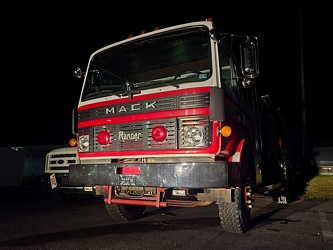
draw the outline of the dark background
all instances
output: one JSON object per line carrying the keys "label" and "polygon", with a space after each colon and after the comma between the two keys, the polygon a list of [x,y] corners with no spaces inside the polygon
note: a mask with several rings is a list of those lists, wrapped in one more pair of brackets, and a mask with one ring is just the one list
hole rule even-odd
{"label": "dark background", "polygon": [[129,34],[138,35],[142,30],[151,31],[156,26],[162,28],[187,22],[204,20],[212,16],[218,30],[235,34],[257,35],[259,42],[260,74],[256,81],[262,94],[269,94],[274,102],[278,105],[292,132],[295,148],[299,149],[322,145],[329,145],[333,142],[331,93],[332,75],[332,44],[333,4],[328,1],[256,1],[249,1],[189,2],[184,3],[168,1],[145,4],[136,2],[92,1],[51,1],[34,2],[1,1],[1,93],[0,103],[1,111],[1,127],[2,135],[0,146],[22,146],[67,144],[73,136],[71,132],[71,112],[77,105],[81,89],[82,80],[73,77],[73,72],[78,65],[85,72],[90,54],[96,50],[111,43],[127,38]]}

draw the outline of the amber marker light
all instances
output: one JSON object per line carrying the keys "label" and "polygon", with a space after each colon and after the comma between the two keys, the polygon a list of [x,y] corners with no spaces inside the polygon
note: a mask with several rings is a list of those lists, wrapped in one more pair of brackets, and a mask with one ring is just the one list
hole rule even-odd
{"label": "amber marker light", "polygon": [[229,137],[231,135],[232,131],[231,127],[227,126],[223,126],[220,131],[221,135],[224,137]]}
{"label": "amber marker light", "polygon": [[77,143],[76,139],[72,138],[69,143],[71,147],[72,146],[76,146],[77,144]]}

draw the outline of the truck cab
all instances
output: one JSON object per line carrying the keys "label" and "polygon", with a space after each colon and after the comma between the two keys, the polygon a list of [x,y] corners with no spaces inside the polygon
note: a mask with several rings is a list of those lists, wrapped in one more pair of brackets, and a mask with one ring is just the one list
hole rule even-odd
{"label": "truck cab", "polygon": [[92,53],[85,71],[78,68],[74,72],[77,77],[83,79],[82,89],[77,108],[73,112],[73,133],[76,137],[71,143],[77,147],[80,163],[69,165],[69,182],[73,185],[92,186],[97,195],[102,195],[107,209],[112,218],[118,220],[134,220],[142,217],[146,206],[163,207],[173,206],[184,207],[206,206],[215,203],[218,207],[221,226],[228,232],[245,232],[249,224],[253,192],[262,188],[267,190],[281,188],[287,178],[286,170],[289,166],[284,158],[284,138],[277,125],[274,130],[267,129],[270,121],[273,125],[279,118],[267,99],[259,96],[254,82],[259,73],[258,42],[257,37],[249,35],[235,35],[219,31],[211,19],[168,27],[133,36],[102,48]]}

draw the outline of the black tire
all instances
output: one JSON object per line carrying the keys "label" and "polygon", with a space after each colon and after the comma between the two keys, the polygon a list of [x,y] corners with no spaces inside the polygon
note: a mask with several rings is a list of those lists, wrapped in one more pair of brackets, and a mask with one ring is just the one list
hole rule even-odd
{"label": "black tire", "polygon": [[244,189],[237,188],[232,190],[233,194],[233,201],[231,202],[218,201],[219,215],[220,219],[220,223],[224,231],[234,233],[244,233],[248,229],[250,222],[250,215],[251,213],[250,208],[246,208],[245,199]]}
{"label": "black tire", "polygon": [[111,204],[105,203],[107,210],[109,214],[114,220],[119,221],[131,221],[136,220],[142,217],[144,213],[146,207],[145,206],[133,205],[113,204]]}
{"label": "black tire", "polygon": [[286,204],[290,202],[294,201],[297,199],[295,183],[295,178],[291,162],[289,158],[287,150],[283,149],[281,151],[281,159],[279,163],[283,168],[283,175],[282,188],[276,192],[275,196],[273,196],[273,200],[278,200],[278,203],[282,204]]}
{"label": "black tire", "polygon": [[218,199],[218,205],[219,211],[220,223],[224,231],[234,233],[244,233],[249,228],[250,222],[251,209],[248,205],[247,202],[251,200],[251,194],[252,186],[255,181],[255,169],[253,156],[251,150],[244,151],[241,161],[239,175],[240,182],[239,187],[231,189],[231,202],[226,201],[222,198]]}

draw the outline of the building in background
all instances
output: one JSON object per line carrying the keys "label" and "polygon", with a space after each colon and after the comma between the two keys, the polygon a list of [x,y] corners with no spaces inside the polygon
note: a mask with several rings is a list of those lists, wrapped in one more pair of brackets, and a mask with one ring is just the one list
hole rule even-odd
{"label": "building in background", "polygon": [[68,145],[42,145],[40,146],[8,147],[4,147],[0,148],[0,186],[20,186],[24,184],[34,183],[38,183],[41,177],[44,173],[45,161],[45,157],[47,153],[56,148],[67,146]]}

